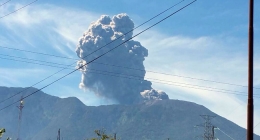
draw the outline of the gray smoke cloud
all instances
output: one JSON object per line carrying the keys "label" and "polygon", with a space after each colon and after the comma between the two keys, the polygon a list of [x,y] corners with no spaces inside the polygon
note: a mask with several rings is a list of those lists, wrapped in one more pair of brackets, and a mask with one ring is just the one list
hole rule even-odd
{"label": "gray smoke cloud", "polygon": [[150,90],[146,90],[140,93],[144,99],[145,101],[154,100],[164,100],[169,99],[168,95],[164,92],[159,90],[152,89]]}
{"label": "gray smoke cloud", "polygon": [[[98,59],[95,62],[81,68],[82,76],[80,84],[80,88],[88,89],[88,90],[92,91],[99,96],[115,100],[121,104],[128,104],[139,103],[143,101],[152,100],[158,100],[169,99],[167,94],[164,92],[155,90],[151,87],[152,83],[150,81],[144,80],[145,71],[140,71],[136,70],[110,66],[109,65],[113,65],[128,67],[136,69],[145,69],[143,63],[143,62],[148,55],[148,50],[144,47],[138,41],[130,40],[119,47]],[[134,28],[134,24],[127,14],[119,14],[114,16],[113,16],[112,20],[108,15],[103,15],[95,22],[91,23],[88,29],[79,40],[79,44],[77,45],[76,52],[78,56],[81,60],[77,64],[77,68],[85,64],[126,40],[132,37],[133,31],[125,35],[124,34],[128,32]],[[90,55],[90,53],[107,44],[113,40],[115,41],[96,52]],[[101,63],[110,64],[108,65],[104,65],[98,64]],[[112,73],[100,72],[102,71],[114,72]],[[124,36],[119,39],[115,40],[115,39],[120,37],[120,36],[124,35]],[[109,75],[115,75],[113,76],[107,76]]]}

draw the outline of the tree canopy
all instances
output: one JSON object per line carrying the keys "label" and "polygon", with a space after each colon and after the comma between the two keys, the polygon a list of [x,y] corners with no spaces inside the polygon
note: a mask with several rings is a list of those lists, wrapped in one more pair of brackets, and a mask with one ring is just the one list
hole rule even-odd
{"label": "tree canopy", "polygon": [[5,133],[5,129],[3,128],[1,128],[0,131],[0,137],[1,139],[4,133]]}
{"label": "tree canopy", "polygon": [[96,133],[97,137],[98,138],[91,138],[86,140],[115,140],[117,139],[113,138],[114,137],[107,134],[105,134],[105,130],[103,129],[99,130],[95,130],[94,132]]}

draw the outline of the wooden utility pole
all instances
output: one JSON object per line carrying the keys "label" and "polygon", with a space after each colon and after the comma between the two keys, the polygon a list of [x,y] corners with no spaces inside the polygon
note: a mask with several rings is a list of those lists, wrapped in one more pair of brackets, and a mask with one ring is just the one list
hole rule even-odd
{"label": "wooden utility pole", "polygon": [[247,120],[247,140],[253,140],[253,122],[254,112],[253,107],[254,109],[253,100],[253,41],[254,43],[253,39],[254,35],[253,30],[253,24],[254,6],[254,0],[249,0],[249,27],[248,52],[248,97]]}

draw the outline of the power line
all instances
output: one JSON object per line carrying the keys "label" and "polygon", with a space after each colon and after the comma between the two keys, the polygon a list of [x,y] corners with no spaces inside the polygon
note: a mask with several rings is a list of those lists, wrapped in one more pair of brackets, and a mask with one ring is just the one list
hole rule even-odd
{"label": "power line", "polygon": [[68,57],[55,55],[51,54],[44,53],[38,52],[28,50],[13,48],[4,46],[0,46],[1,48],[8,49],[12,50],[25,52],[30,53],[42,55],[54,57],[65,59],[79,60],[80,59]]}
{"label": "power line", "polygon": [[[232,93],[220,91],[207,89],[193,87],[180,85],[176,84],[165,83],[156,81],[153,81],[151,82],[164,84],[168,85],[172,85],[182,87],[196,89],[203,90],[212,91],[220,93],[231,94],[244,96],[248,96],[244,94],[234,93]],[[139,81],[142,79],[138,79],[130,77],[123,76],[117,75],[113,75],[105,73],[95,72],[89,72],[92,73],[99,74],[107,76],[110,76],[122,78],[134,80],[139,80]],[[20,92],[18,92],[18,94],[21,93],[31,87],[27,87],[29,88],[26,88]],[[6,99],[5,100],[9,99],[15,96],[15,95],[12,96]],[[38,90],[35,92],[33,94],[41,90],[42,89]],[[256,98],[260,98],[260,97],[256,97]],[[0,102],[1,104],[3,101]],[[14,104],[17,103],[16,101]],[[3,110],[2,108],[0,111]]]}
{"label": "power line", "polygon": [[[158,79],[146,78],[148,79],[157,80],[165,82],[169,82],[174,83],[187,85],[192,86],[196,86],[201,87],[203,86],[193,85],[188,84],[184,83],[179,83],[170,81],[166,81]],[[202,88],[207,88],[214,89],[227,91],[236,92],[244,93],[246,92],[234,91],[228,90],[215,88],[209,87],[204,87]],[[23,60],[22,62],[24,62]],[[128,74],[127,76],[129,76]],[[130,76],[132,76],[131,74]],[[110,71],[110,73],[111,73],[111,72]],[[136,77],[136,76],[135,75],[135,77]],[[200,89],[200,88],[199,87],[199,89]]]}
{"label": "power line", "polygon": [[[102,57],[103,56],[116,49],[123,44],[134,38],[139,35],[148,30],[157,25],[163,21],[167,19],[177,13],[194,3],[194,2],[198,0],[195,0],[191,2],[174,12],[164,18],[160,20],[154,24],[145,29],[128,39],[127,39],[118,45],[104,53],[93,59],[87,63],[81,66],[75,70],[74,70],[59,78],[55,80],[41,88],[33,92],[28,95],[26,95],[23,99],[27,98],[41,90],[55,83],[71,74],[87,65]],[[13,103],[8,105],[3,108],[0,109],[0,111],[13,105],[18,102],[19,102],[19,100],[14,102]]]}
{"label": "power line", "polygon": [[[229,111],[228,115],[227,115],[225,116],[229,116],[229,115],[235,113],[233,112],[239,108],[239,106],[235,106],[237,107]],[[254,128],[257,127],[260,123],[260,122],[254,126]],[[241,105],[243,104],[239,102],[240,106]],[[242,137],[246,137],[246,135],[245,135]],[[255,97],[255,96],[253,97],[258,98],[260,97]],[[255,95],[255,94],[254,93],[254,95]]]}
{"label": "power line", "polygon": [[[171,83],[163,82],[153,80],[149,80],[154,83],[159,83],[167,85],[172,85],[182,87],[196,89],[210,91],[212,91],[220,93],[232,94],[236,95],[247,96],[246,94],[235,93],[222,91],[220,90],[214,90],[205,88],[201,88],[190,86],[183,85],[179,84],[175,84]],[[129,79],[138,80],[142,80],[144,79],[139,79],[131,77],[129,77],[118,75],[113,75],[105,73],[95,72],[89,72],[92,73],[100,74],[104,75],[117,77]],[[260,97],[256,97],[256,98],[260,98]]]}
{"label": "power line", "polygon": [[[230,114],[233,114],[235,110],[237,110],[240,106],[237,106],[235,108],[229,111],[228,115],[225,116],[229,116]],[[260,122],[254,126],[254,128],[257,127],[260,124]],[[242,103],[239,102],[240,105],[242,105]],[[246,135],[244,135],[243,137],[246,137]],[[258,98],[257,96],[256,98]],[[254,94],[255,95],[255,94]],[[255,97],[255,96],[254,97]]]}
{"label": "power line", "polygon": [[0,7],[6,4],[12,0],[7,0],[7,1],[1,4],[0,3]]}
{"label": "power line", "polygon": [[[152,78],[146,77],[146,79],[152,80],[156,80],[151,82],[158,82],[159,80],[159,83],[163,82],[167,82],[168,84],[168,82],[176,84],[186,85],[190,86],[194,87],[192,86],[208,89],[219,90],[228,92],[245,93],[247,92],[238,91],[223,89],[211,87],[207,87],[198,85],[194,85],[180,82],[175,82],[167,80],[163,80],[155,78]],[[25,61],[21,60],[14,59],[4,58],[0,57],[0,59],[4,59],[16,61],[28,63],[42,65],[53,67],[61,68],[70,69],[76,69],[74,68],[68,68],[59,66],[55,66],[51,65],[38,63]],[[143,78],[144,77],[133,75],[127,75],[119,73],[112,72],[108,71],[104,71],[95,69],[91,69],[87,68],[87,70],[95,71],[106,72],[106,73],[110,73],[122,76],[127,76],[139,78]],[[91,72],[94,73],[96,72]],[[31,60],[30,58],[29,60]],[[60,65],[62,65],[61,63]],[[67,66],[66,64],[65,66]]]}
{"label": "power line", "polygon": [[[224,82],[216,81],[205,79],[192,77],[180,75],[165,73],[159,72],[148,70],[141,69],[128,67],[124,66],[115,65],[113,64],[109,64],[97,62],[93,62],[92,64],[106,65],[108,66],[117,67],[121,68],[134,70],[139,71],[143,71],[153,73],[165,75],[177,77],[189,79],[195,80],[199,80],[202,81],[215,83],[229,85],[233,86],[244,87],[246,88],[247,86],[236,84]],[[37,52],[32,51],[24,50],[13,48],[8,47],[0,46],[2,48],[10,49],[20,51],[32,53],[44,55],[55,57],[68,59],[77,60],[81,60],[79,59],[69,57],[61,56],[60,56],[49,54]],[[19,57],[10,55],[2,54],[0,54],[0,55],[5,56],[13,57],[17,58],[26,59],[34,61],[38,61],[47,63],[51,63],[60,65],[64,65],[64,64],[50,62],[46,61],[36,60],[35,59]],[[260,89],[260,88],[254,87],[254,89]],[[70,65],[65,65],[67,66],[72,66]]]}
{"label": "power line", "polygon": [[[91,73],[106,75],[116,77],[128,79],[139,80],[143,80],[143,78],[150,80],[151,82],[164,84],[169,85],[179,86],[184,87],[196,89],[211,91],[219,92],[223,93],[227,93],[232,94],[246,96],[246,94],[238,94],[241,93],[245,93],[247,92],[236,91],[224,89],[209,87],[202,86],[189,84],[185,83],[169,81],[170,80],[163,80],[154,78],[144,77],[133,75],[124,74],[107,71],[102,70],[92,69],[87,68],[87,70]],[[43,65],[47,66],[61,68],[63,68],[65,67],[55,66],[54,66],[46,64],[34,63],[34,62],[31,64],[36,64]],[[1,101],[0,102],[1,103],[17,95],[22,92],[19,92],[13,96],[10,97]],[[19,60],[11,59],[9,60],[19,61],[27,63],[32,63],[30,62]],[[74,69],[75,71],[75,68],[66,68],[64,69]],[[254,96],[257,97],[258,99],[258,96]],[[0,58],[1,60],[1,56]],[[112,74],[114,75],[111,75]]]}
{"label": "power line", "polygon": [[31,2],[13,11],[1,17],[0,18],[1,19],[10,15],[17,12],[17,11],[21,10],[26,7],[36,2],[38,0],[35,0]]}
{"label": "power line", "polygon": [[[152,20],[157,17],[169,10],[176,6],[177,5],[183,2],[185,0],[183,0],[179,2],[165,10],[153,17],[141,24],[133,29],[129,31],[123,35],[112,41],[96,50],[86,56],[82,57],[84,58],[103,48],[108,45],[112,43],[120,38],[136,29]],[[247,87],[247,86],[235,84],[223,82],[215,81],[204,79],[197,78],[184,76],[168,74],[166,73],[161,73],[152,71],[148,71],[146,72],[157,73],[167,75],[169,75],[179,77],[191,79],[205,81],[217,83],[222,84],[232,85],[234,86]],[[50,54],[37,52],[26,50],[25,50],[14,48],[7,47],[1,46],[0,47],[8,49],[10,49],[14,50],[27,52],[32,53],[44,55],[60,58],[70,59],[77,60],[79,59],[74,58],[61,56]],[[146,70],[140,69],[129,68],[129,69],[145,71]],[[116,67],[120,67],[124,68],[122,66],[118,66]],[[31,3],[31,4],[36,1],[38,0],[36,0]],[[260,88],[254,88],[256,89],[260,89]],[[103,65],[107,65],[109,64],[105,64]],[[115,66],[117,65],[112,65]],[[100,64],[102,64],[101,62]]]}
{"label": "power line", "polygon": [[[120,36],[114,40],[110,42],[96,50],[89,54],[92,54],[97,51],[112,43],[120,38],[121,38],[125,35],[131,32],[145,24],[159,16],[164,13],[168,11],[174,7],[178,5],[183,2],[185,1],[183,0],[181,0],[181,1],[177,3],[163,11],[153,17],[146,21],[141,24],[133,29],[132,29],[129,31]],[[50,54],[37,52],[26,50],[19,49],[7,47],[1,46],[0,47],[4,48],[9,49],[20,51],[22,51],[32,53],[44,55],[55,57],[61,58],[70,59],[78,60],[79,59],[67,57],[61,56]],[[82,57],[85,58],[85,57],[86,56]],[[34,0],[36,1],[38,0]]]}
{"label": "power line", "polygon": [[[147,70],[141,69],[132,68],[128,67],[121,66],[108,64],[95,62],[95,64],[105,65],[108,66],[117,67],[121,68],[134,70],[141,71],[149,72],[154,73],[162,74],[166,75],[166,74],[165,73],[161,73]],[[24,59],[28,60],[42,62],[46,63],[55,64],[67,67],[68,66],[72,66],[70,65],[65,65],[60,63],[48,62],[49,61],[36,60],[34,59],[21,57],[9,55],[4,54],[0,54],[0,55],[5,56],[17,58]],[[27,63],[31,63],[32,62],[25,61],[14,59],[12,59],[0,57],[0,59],[5,59],[10,60],[23,62]],[[64,68],[64,67],[49,65],[45,65],[48,66],[60,68]],[[167,75],[172,76],[184,77],[187,78],[184,76],[176,75],[168,74]],[[32,64],[44,65],[46,64],[34,63],[34,62]],[[237,91],[235,92],[239,92],[241,91]],[[93,61],[92,65],[94,63]],[[242,92],[245,93],[247,92]],[[203,80],[205,80],[204,78]]]}
{"label": "power line", "polygon": [[[64,66],[72,66],[70,65],[69,65],[58,63],[46,61],[39,60],[28,58],[16,56],[3,54],[0,54],[2,56],[6,56],[15,58],[19,58],[20,59],[33,61],[46,63],[51,64],[59,65]],[[4,59],[6,58],[1,57],[0,58]],[[16,60],[18,59],[14,59],[12,60]]]}
{"label": "power line", "polygon": [[235,139],[233,138],[229,135],[219,128],[217,126],[217,129],[228,137],[233,140]]}
{"label": "power line", "polygon": [[[127,68],[133,70],[144,71],[152,73],[162,74],[165,75],[178,77],[190,79],[203,81],[216,83],[220,84],[224,84],[229,85],[241,87],[246,87],[248,86],[241,85],[230,83],[223,82],[210,80],[206,79],[192,77],[179,75],[166,73],[159,72],[148,70],[133,68],[121,66],[108,64],[96,62],[92,64],[98,64],[111,66],[123,68]],[[260,89],[260,88],[254,87],[256,89]]]}
{"label": "power line", "polygon": [[[106,44],[98,49],[87,55],[82,58],[84,58],[92,54],[98,50],[99,50],[119,39],[125,35],[129,33],[143,25],[155,18],[169,10],[179,4],[183,2],[185,0],[183,0],[181,1],[176,4],[175,4],[167,9],[158,14],[151,18],[146,21],[133,29],[125,33],[114,40]],[[25,91],[30,88],[42,82],[51,77],[64,70],[68,68],[62,68],[62,69],[45,78],[29,87],[28,87],[24,90],[22,91]],[[36,52],[38,54],[46,55],[50,56],[52,55],[42,53],[38,53]],[[27,52],[36,53],[34,52],[25,50],[25,52]],[[60,56],[59,56],[55,56],[57,57],[64,58]],[[5,47],[1,46],[3,48],[7,48],[9,47]],[[12,49],[15,50],[21,50],[19,49]],[[20,93],[22,92],[18,92],[18,94]],[[75,63],[70,64],[72,65]],[[22,49],[21,51],[23,51]]]}
{"label": "power line", "polygon": [[[260,122],[253,127],[254,128],[256,128],[260,123]],[[245,139],[247,135],[246,134],[242,137],[245,137]]]}
{"label": "power line", "polygon": [[46,66],[58,68],[68,69],[72,69],[74,68],[70,68],[59,66],[52,66],[54,65],[40,63],[27,61],[23,60],[20,60],[9,58],[0,57],[0,59],[4,59],[9,60],[20,62],[32,64],[34,64]]}
{"label": "power line", "polygon": [[260,122],[254,126],[254,128],[258,126],[260,123]]}
{"label": "power line", "polygon": [[20,91],[15,94],[14,94],[11,96],[1,101],[0,102],[1,103],[2,103],[7,100],[8,100],[17,95],[22,93],[23,92],[36,85],[46,80],[55,75],[64,70],[65,69],[62,69],[58,71],[43,79],[37,82],[29,87],[26,88]]}
{"label": "power line", "polygon": [[197,138],[201,137],[205,140],[214,140],[215,138],[214,131],[215,133],[214,129],[216,128],[211,122],[212,119],[216,117],[215,116],[205,115],[199,115],[204,119],[204,123],[200,125],[196,125],[195,127],[202,127],[204,128],[204,132],[203,135],[199,136],[197,136]]}

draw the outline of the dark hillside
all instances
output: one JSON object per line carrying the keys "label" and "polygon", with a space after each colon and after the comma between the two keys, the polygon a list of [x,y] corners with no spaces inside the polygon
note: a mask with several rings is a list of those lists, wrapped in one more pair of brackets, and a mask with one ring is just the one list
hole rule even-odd
{"label": "dark hillside", "polygon": [[[107,129],[107,133],[115,133],[124,140],[156,140],[170,138],[176,140],[189,140],[203,133],[203,129],[198,129],[194,128],[195,125],[202,124],[204,120],[199,115],[204,114],[217,116],[211,121],[214,125],[220,128],[236,140],[245,140],[246,130],[242,128],[230,121],[212,112],[203,106],[190,102],[175,100],[170,100],[154,101],[141,104],[131,105],[120,105],[94,106],[85,106],[81,101],[74,97],[66,98],[63,99],[40,92],[25,100],[25,106],[22,121],[22,140],[55,140],[57,135],[57,130],[61,127],[62,136],[64,140],[80,140],[94,136],[94,130],[103,128]],[[13,106],[0,112],[0,127],[6,127],[7,133],[3,136],[10,136],[14,139],[16,139],[17,127],[18,109],[14,106]],[[14,88],[0,87],[0,100],[4,99],[23,89],[21,88]],[[220,139],[229,139],[229,138],[216,129],[216,136]],[[1,107],[16,100],[19,100],[20,96],[18,96],[13,99],[0,105]],[[37,89],[32,88],[23,95],[25,95],[36,90]],[[255,139],[260,139],[260,137],[256,135]]]}

